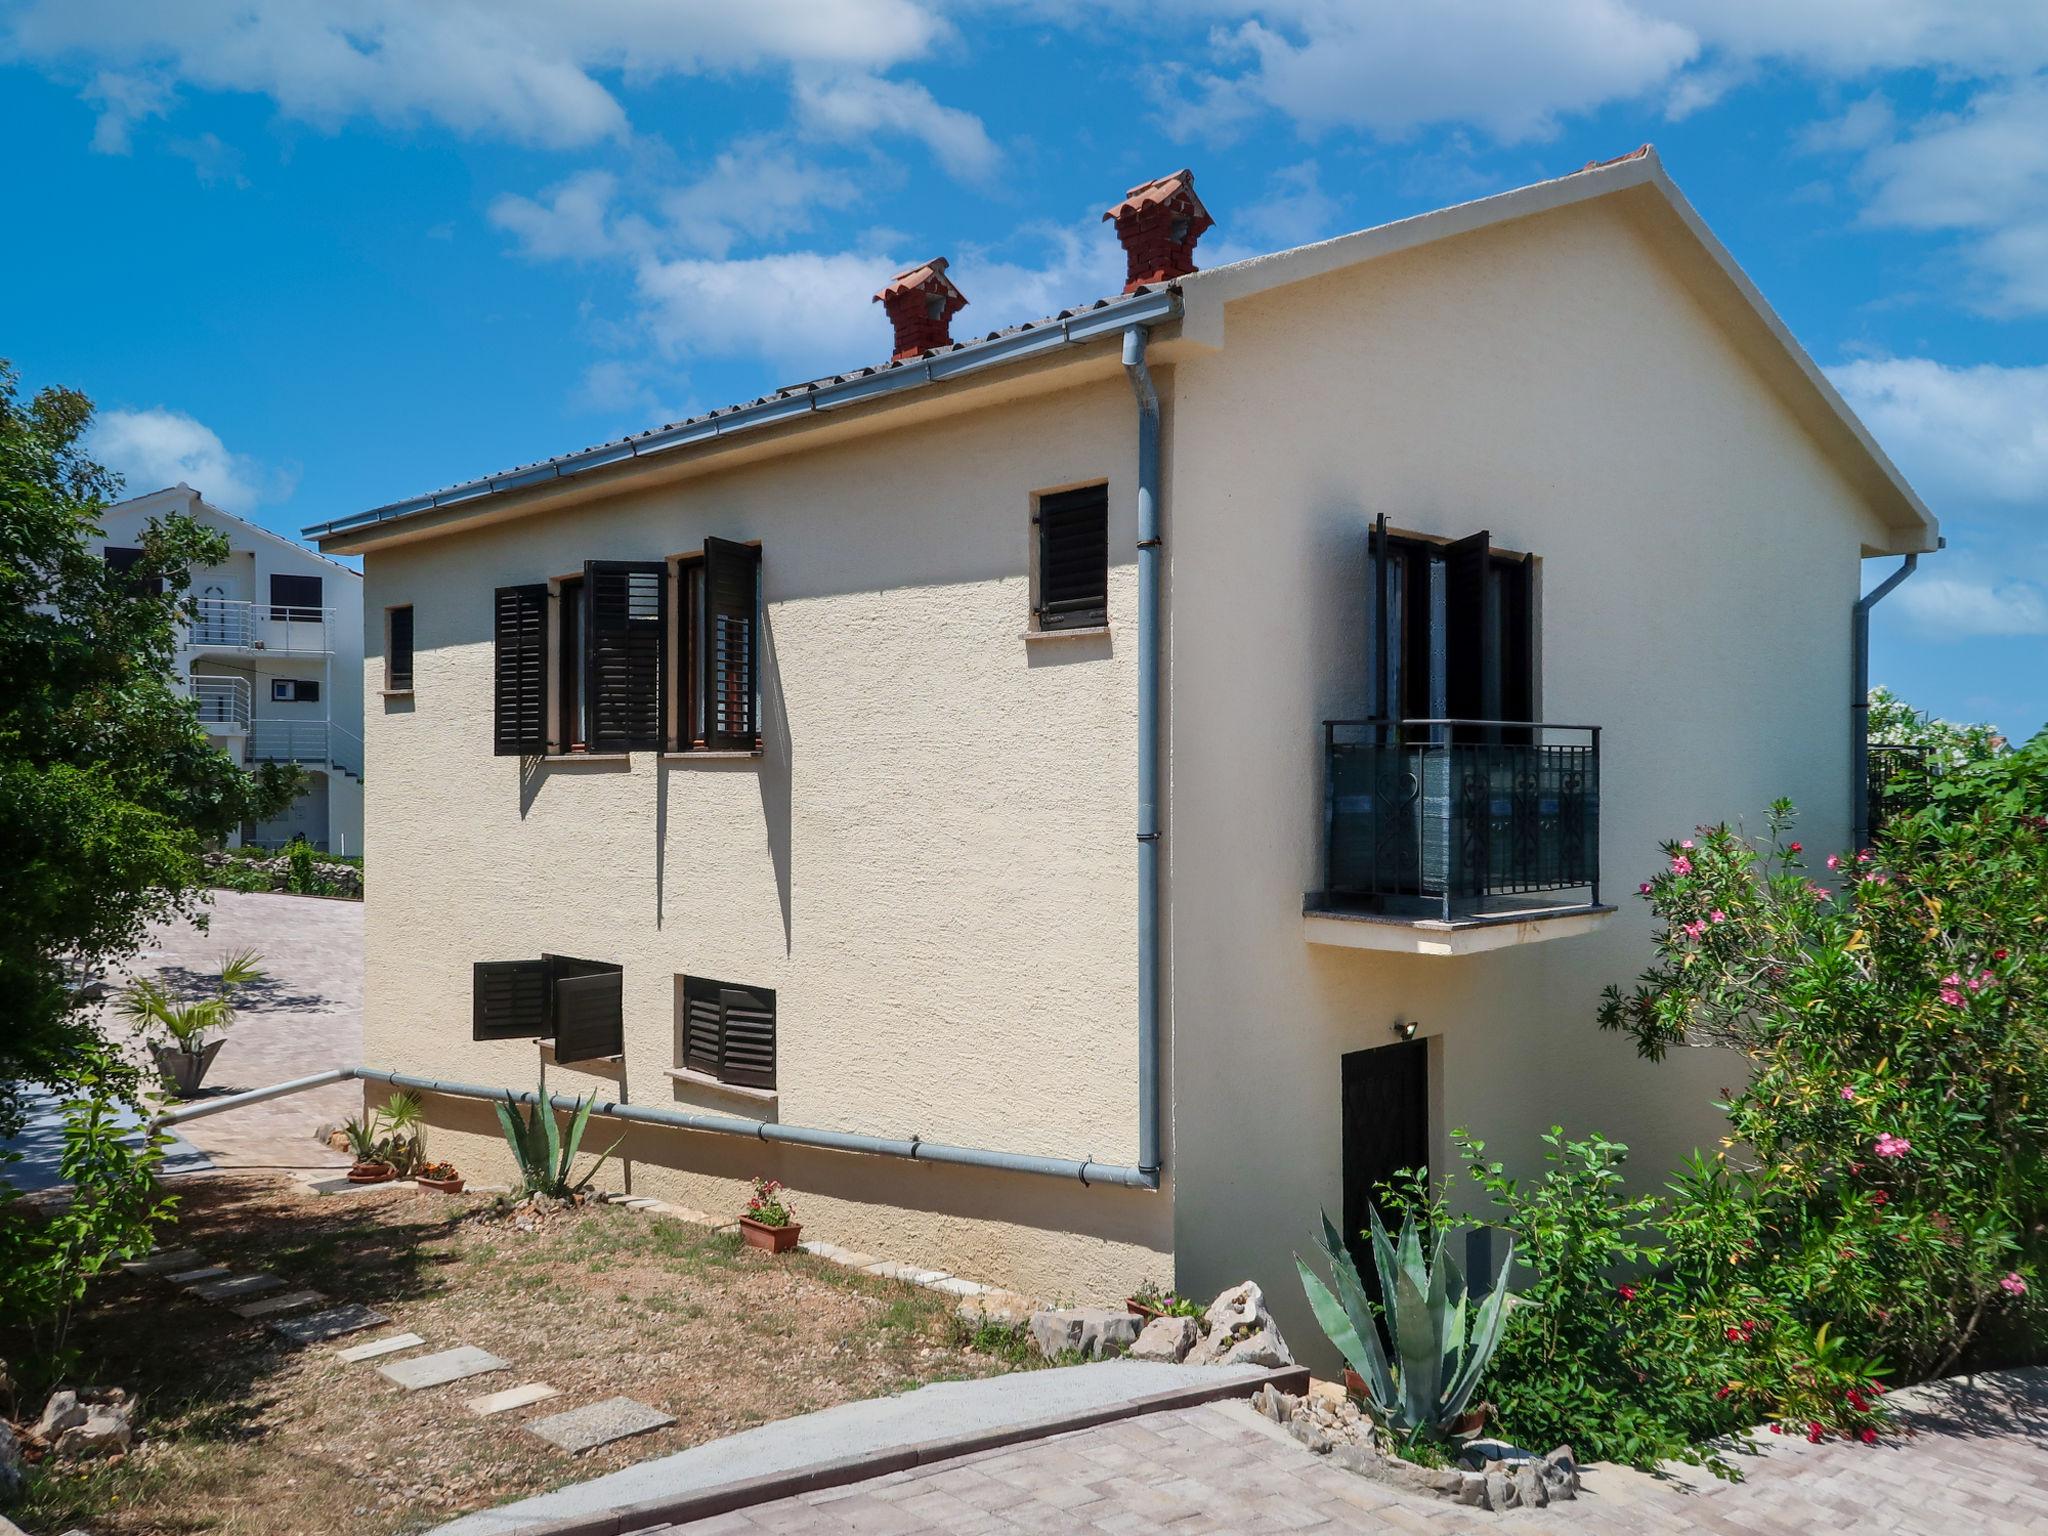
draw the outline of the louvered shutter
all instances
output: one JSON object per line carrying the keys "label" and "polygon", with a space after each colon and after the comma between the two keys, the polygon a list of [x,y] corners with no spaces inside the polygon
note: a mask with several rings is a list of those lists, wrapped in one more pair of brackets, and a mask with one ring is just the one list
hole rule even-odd
{"label": "louvered shutter", "polygon": [[584,566],[585,686],[590,752],[658,751],[663,745],[663,707],[669,573],[664,562],[592,561]]}
{"label": "louvered shutter", "polygon": [[723,986],[719,993],[722,1038],[719,1076],[724,1083],[770,1089],[775,1086],[775,1006],[773,993]]}
{"label": "louvered shutter", "polygon": [[1371,657],[1369,717],[1384,718],[1394,711],[1392,656],[1392,563],[1385,514],[1375,517],[1368,536],[1368,589],[1371,623],[1367,649]]}
{"label": "louvered shutter", "polygon": [[721,1025],[720,989],[717,984],[692,977],[685,977],[684,1013],[678,1023],[677,1061],[683,1068],[713,1077],[719,1073]]}
{"label": "louvered shutter", "polygon": [[617,1056],[623,1054],[623,969],[615,964],[548,955],[554,990],[554,1057],[561,1063]]}
{"label": "louvered shutter", "polygon": [[388,609],[387,686],[396,692],[413,688],[414,613],[411,605]]}
{"label": "louvered shutter", "polygon": [[500,755],[539,755],[547,750],[546,714],[547,680],[546,656],[548,587],[544,583],[498,588],[495,595],[495,754]]}
{"label": "louvered shutter", "polygon": [[473,1039],[479,1041],[545,1037],[553,1032],[552,973],[548,961],[544,959],[473,963]]}
{"label": "louvered shutter", "polygon": [[1038,505],[1039,557],[1038,627],[1045,631],[1107,624],[1107,572],[1108,550],[1106,485],[1043,496]]}
{"label": "louvered shutter", "polygon": [[[1450,718],[1495,720],[1501,718],[1502,698],[1500,655],[1500,629],[1497,588],[1490,578],[1490,532],[1482,531],[1445,547],[1445,606],[1446,706]],[[1472,739],[1472,733],[1464,732],[1459,739]]]}
{"label": "louvered shutter", "polygon": [[704,704],[705,742],[707,749],[753,751],[759,735],[756,704],[758,685],[760,551],[754,547],[709,537],[705,542],[704,600],[705,604],[701,685]]}

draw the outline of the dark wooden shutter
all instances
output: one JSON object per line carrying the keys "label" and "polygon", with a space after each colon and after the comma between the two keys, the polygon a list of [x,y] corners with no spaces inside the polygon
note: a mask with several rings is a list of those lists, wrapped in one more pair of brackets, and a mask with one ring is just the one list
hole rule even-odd
{"label": "dark wooden shutter", "polygon": [[599,1059],[623,1054],[623,969],[616,964],[547,955],[554,988],[554,1055],[559,1062]]}
{"label": "dark wooden shutter", "polygon": [[591,561],[584,566],[583,603],[586,640],[585,687],[590,752],[660,751],[664,741],[663,704],[668,602],[668,572],[665,562]]}
{"label": "dark wooden shutter", "polygon": [[473,963],[473,1038],[478,1041],[545,1037],[553,1032],[552,971],[546,959]]}
{"label": "dark wooden shutter", "polygon": [[[1533,556],[1523,555],[1515,557],[1495,557],[1491,575],[1498,590],[1497,609],[1500,628],[1501,719],[1516,721],[1536,720],[1535,675],[1536,640],[1534,627]],[[1505,741],[1518,743],[1529,742],[1532,732],[1504,732]]]}
{"label": "dark wooden shutter", "polygon": [[[1445,588],[1446,706],[1450,718],[1495,720],[1501,718],[1500,629],[1496,587],[1490,579],[1490,532],[1483,531],[1449,545],[1444,549]],[[1472,739],[1472,733],[1463,732],[1458,739]]]}
{"label": "dark wooden shutter", "polygon": [[1107,574],[1108,550],[1106,485],[1042,496],[1038,506],[1039,576],[1038,627],[1045,631],[1107,624]]}
{"label": "dark wooden shutter", "polygon": [[760,551],[754,547],[714,538],[705,539],[705,622],[700,672],[705,718],[705,745],[710,750],[753,751],[758,744],[759,586]]}
{"label": "dark wooden shutter", "polygon": [[544,583],[498,588],[495,595],[495,754],[500,755],[539,755],[547,750],[546,709],[547,681],[546,646],[548,587]]}
{"label": "dark wooden shutter", "polygon": [[724,986],[719,993],[722,1038],[719,1076],[725,1083],[769,1089],[775,1088],[775,1005],[773,993]]}
{"label": "dark wooden shutter", "polygon": [[270,617],[274,620],[314,621],[320,618],[323,599],[323,582],[321,577],[273,573],[270,577]]}
{"label": "dark wooden shutter", "polygon": [[1393,692],[1390,648],[1392,633],[1390,606],[1391,594],[1391,555],[1385,515],[1380,513],[1374,520],[1368,538],[1368,590],[1372,618],[1368,642],[1370,661],[1370,679],[1368,715],[1373,718],[1386,718],[1392,710]]}
{"label": "dark wooden shutter", "polygon": [[387,659],[388,687],[399,692],[413,687],[413,608],[408,605],[389,609]]}
{"label": "dark wooden shutter", "polygon": [[677,1062],[684,1069],[715,1077],[719,1073],[721,1026],[720,988],[717,983],[694,977],[684,979],[684,1011],[678,1023]]}

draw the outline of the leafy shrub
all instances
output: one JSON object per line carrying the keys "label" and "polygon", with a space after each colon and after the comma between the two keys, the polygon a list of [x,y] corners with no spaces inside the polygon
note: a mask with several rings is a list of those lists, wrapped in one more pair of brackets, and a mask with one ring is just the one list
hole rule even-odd
{"label": "leafy shrub", "polygon": [[1162,1315],[1202,1320],[1207,1310],[1198,1300],[1161,1287],[1155,1281],[1145,1280],[1136,1287],[1129,1300]]}
{"label": "leafy shrub", "polygon": [[319,891],[314,868],[314,851],[303,838],[295,838],[286,850],[288,863],[287,890],[299,894],[315,894]]}

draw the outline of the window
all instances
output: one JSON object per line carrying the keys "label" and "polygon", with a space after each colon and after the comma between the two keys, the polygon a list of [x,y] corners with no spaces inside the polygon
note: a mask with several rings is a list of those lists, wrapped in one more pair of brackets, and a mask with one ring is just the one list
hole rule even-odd
{"label": "window", "polygon": [[[118,574],[130,573],[142,560],[145,554],[141,548],[106,546],[103,551],[105,562],[112,571]],[[161,576],[131,576],[129,586],[132,594],[138,596],[160,595],[164,590],[164,582]]]}
{"label": "window", "polygon": [[302,703],[319,702],[320,686],[317,680],[283,679],[272,679],[271,688],[271,697],[274,702],[297,702]]}
{"label": "window", "polygon": [[413,689],[413,608],[409,605],[391,607],[386,610],[385,649],[385,690],[389,692],[407,692]]}
{"label": "window", "polygon": [[586,639],[583,617],[583,583],[580,577],[562,579],[556,586],[556,717],[553,740],[559,752],[587,751],[588,736],[584,694]]}
{"label": "window", "polygon": [[319,621],[322,617],[323,583],[321,577],[273,573],[270,578],[270,617],[274,620]]}
{"label": "window", "polygon": [[664,561],[592,561],[585,564],[582,583],[583,701],[587,744],[592,752],[611,753],[661,749],[665,745],[663,700],[668,632],[668,564]]}
{"label": "window", "polygon": [[1107,486],[1099,486],[1040,496],[1035,520],[1037,531],[1037,601],[1033,611],[1037,628],[1046,631],[1101,626],[1107,624]]}
{"label": "window", "polygon": [[675,1026],[675,1058],[679,1067],[729,1085],[771,1090],[776,1086],[775,995],[772,990],[738,987],[701,977],[683,976]]}
{"label": "window", "polygon": [[1449,543],[1389,534],[1383,516],[1376,520],[1370,539],[1367,612],[1372,716],[1382,718],[1532,721],[1535,705],[1533,556],[1493,552],[1488,531]]}
{"label": "window", "polygon": [[557,1062],[598,1059],[623,1054],[622,967],[616,964],[545,954],[538,959],[473,963],[473,1038],[479,1042],[531,1037],[551,1039]]}

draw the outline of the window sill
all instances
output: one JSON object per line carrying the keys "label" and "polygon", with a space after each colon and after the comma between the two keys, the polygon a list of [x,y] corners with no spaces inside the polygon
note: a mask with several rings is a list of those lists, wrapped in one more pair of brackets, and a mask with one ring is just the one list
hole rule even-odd
{"label": "window sill", "polygon": [[756,1103],[773,1104],[779,1100],[778,1091],[728,1084],[714,1077],[688,1069],[668,1069],[668,1074],[677,1084],[713,1091]]}
{"label": "window sill", "polygon": [[622,753],[555,752],[541,755],[540,761],[547,764],[603,763],[609,764],[630,763],[632,754]]}
{"label": "window sill", "polygon": [[674,764],[719,761],[725,762],[758,760],[764,756],[763,749],[756,748],[752,750],[701,750],[664,752],[658,755],[661,762]]}
{"label": "window sill", "polygon": [[409,699],[414,697],[414,690],[410,688],[387,688],[379,690],[380,696],[387,699]]}
{"label": "window sill", "polygon": [[1108,637],[1113,635],[1114,627],[1108,623],[1102,625],[1046,630],[1033,628],[1020,632],[1020,638],[1028,642],[1041,641],[1053,641],[1083,638]]}

